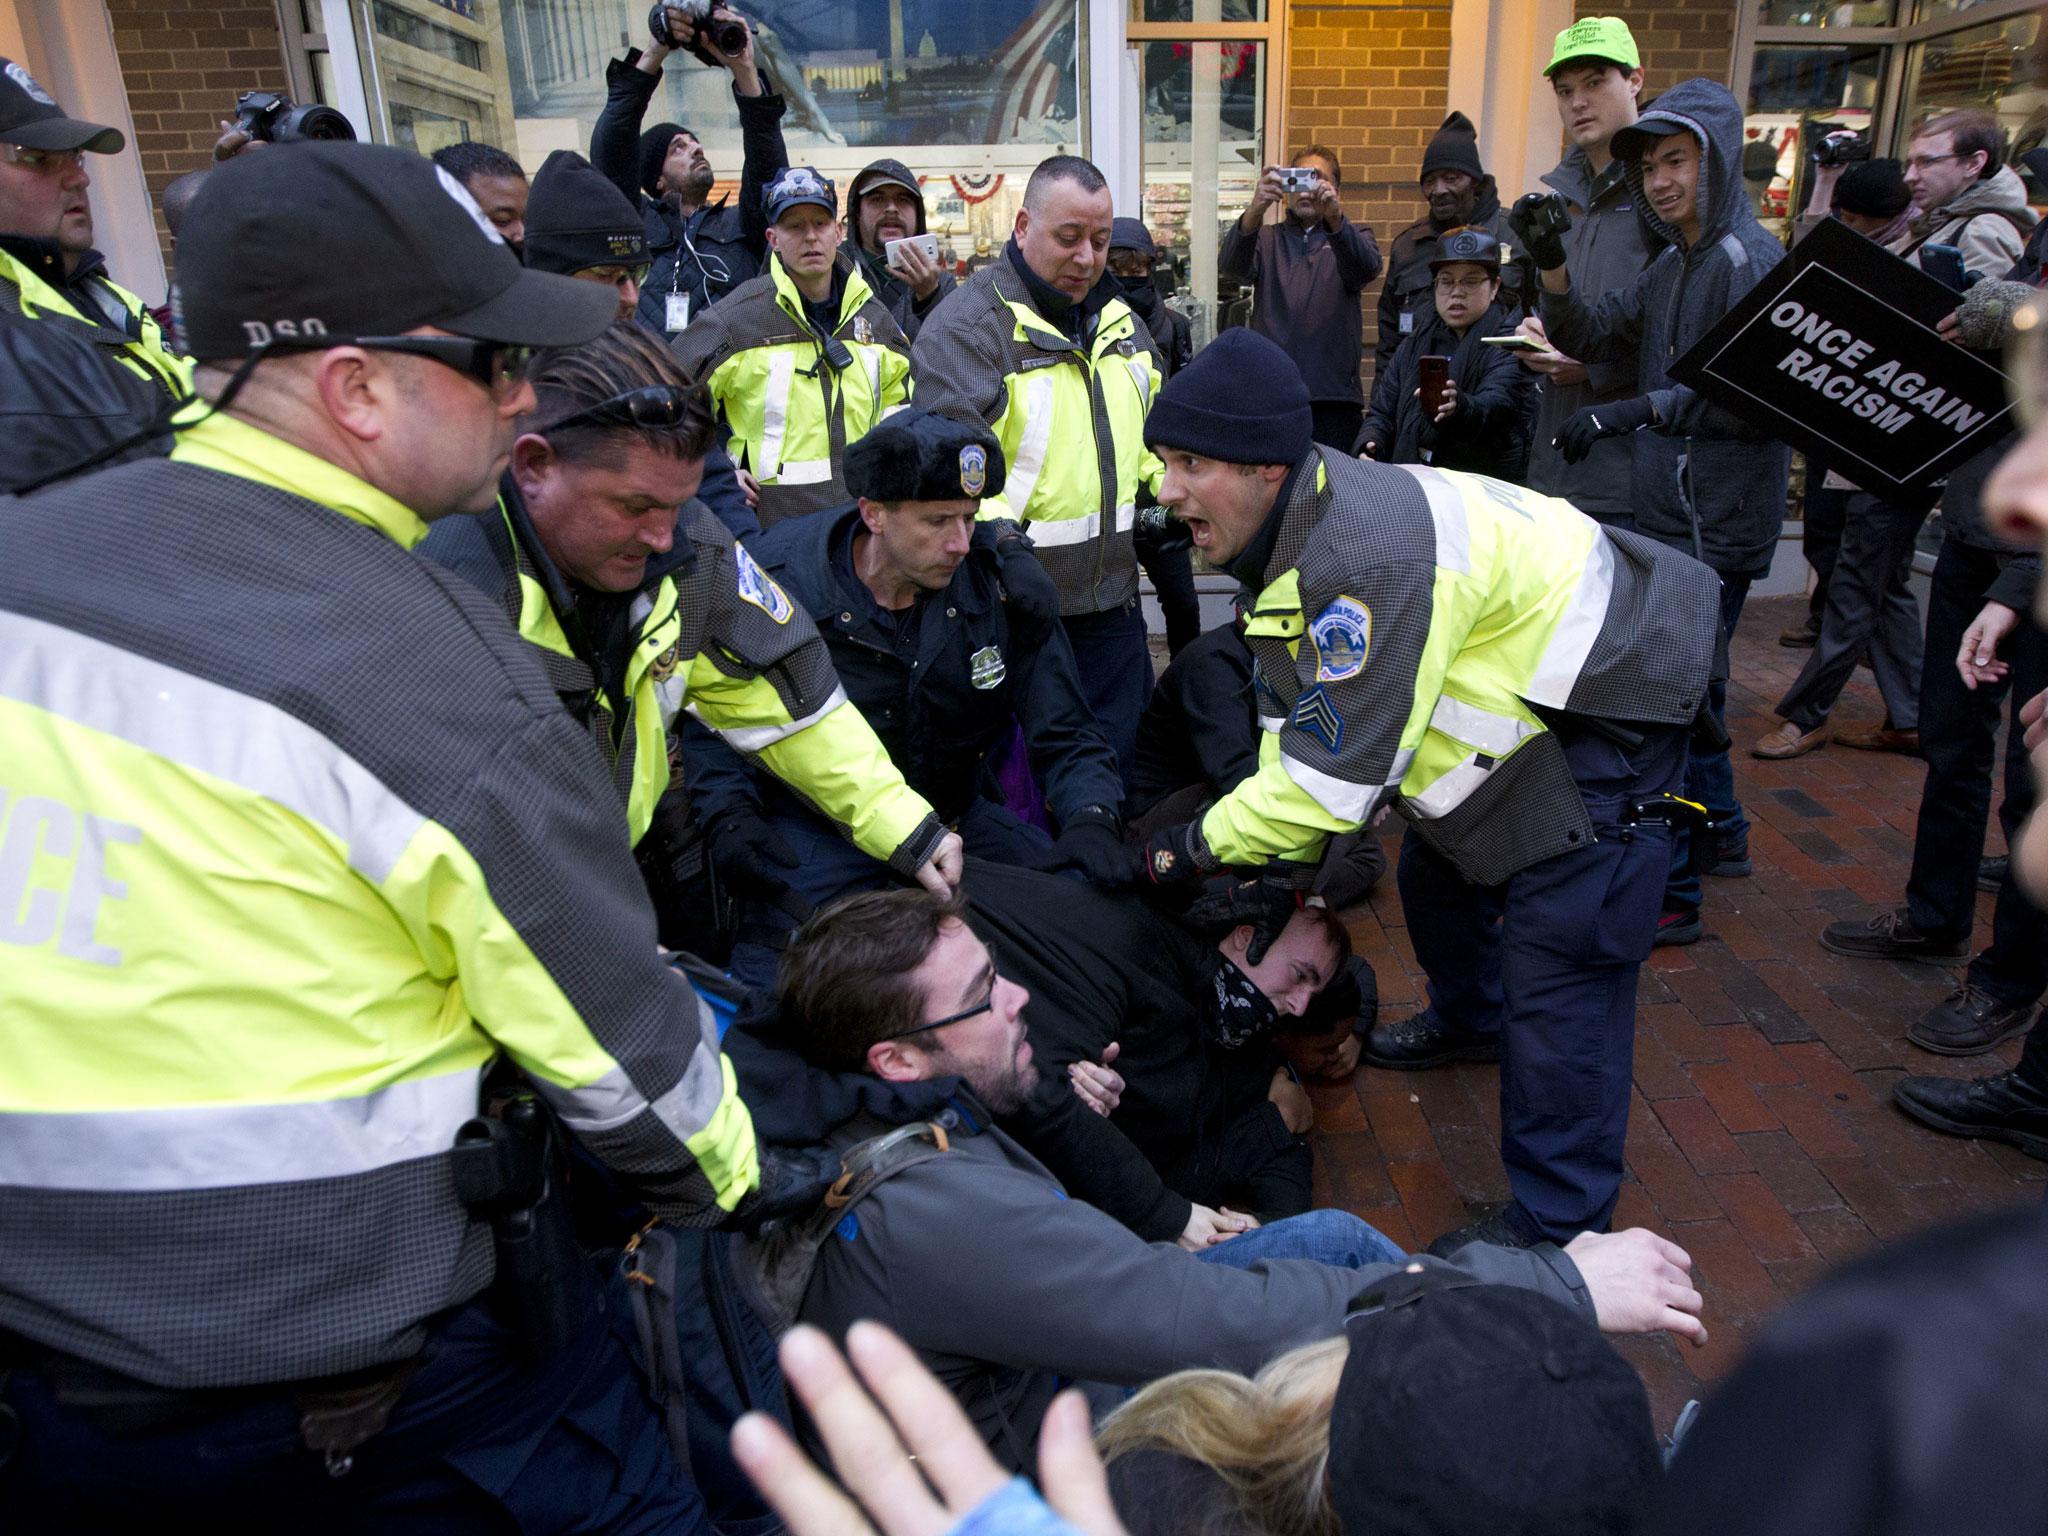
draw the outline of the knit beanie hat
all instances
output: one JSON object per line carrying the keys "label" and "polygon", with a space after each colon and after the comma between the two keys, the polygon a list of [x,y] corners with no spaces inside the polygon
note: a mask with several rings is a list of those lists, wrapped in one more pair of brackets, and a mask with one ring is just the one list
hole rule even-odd
{"label": "knit beanie hat", "polygon": [[1150,448],[1175,447],[1205,457],[1239,464],[1297,464],[1312,447],[1312,407],[1309,393],[1293,360],[1276,343],[1244,327],[1227,329],[1165,383],[1145,422],[1145,441]]}
{"label": "knit beanie hat", "polygon": [[1477,148],[1475,126],[1462,112],[1452,111],[1426,147],[1418,182],[1438,170],[1453,170],[1469,175],[1476,181],[1482,179],[1484,174]]}
{"label": "knit beanie hat", "polygon": [[651,198],[658,196],[657,187],[663,164],[675,136],[691,131],[681,125],[671,122],[664,122],[646,130],[640,136],[638,150],[639,187]]}
{"label": "knit beanie hat", "polygon": [[1911,192],[1904,179],[1900,162],[1894,159],[1874,159],[1850,166],[1843,171],[1836,184],[1833,202],[1834,209],[1864,216],[1889,219],[1901,214],[1911,202]]}
{"label": "knit beanie hat", "polygon": [[525,222],[524,260],[535,269],[568,275],[592,266],[637,266],[649,260],[642,216],[613,183],[572,150],[553,151],[532,181]]}

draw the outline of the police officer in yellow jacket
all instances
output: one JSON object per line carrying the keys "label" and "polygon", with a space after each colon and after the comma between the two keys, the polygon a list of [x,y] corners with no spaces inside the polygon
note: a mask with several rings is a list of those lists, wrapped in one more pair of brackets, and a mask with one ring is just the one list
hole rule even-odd
{"label": "police officer in yellow jacket", "polygon": [[1157,491],[1160,469],[1142,438],[1145,415],[1162,382],[1161,360],[1148,329],[1122,298],[1106,264],[1113,223],[1111,194],[1099,170],[1084,158],[1056,155],[1033,171],[1004,256],[975,274],[925,318],[912,353],[919,407],[992,427],[1010,465],[1005,494],[984,504],[983,516],[1019,519],[1060,594],[1060,610],[1085,696],[1117,753],[1126,786],[1134,763],[1138,720],[1151,693],[1151,670],[1138,594],[1134,530],[1139,503]]}
{"label": "police officer in yellow jacket", "polygon": [[440,522],[420,550],[475,582],[535,646],[570,711],[589,731],[608,765],[634,841],[645,835],[671,776],[671,739],[684,710],[783,781],[870,856],[943,891],[958,874],[960,842],[904,780],[837,679],[825,644],[810,620],[695,497],[713,431],[708,402],[651,331],[622,319],[593,342],[539,353],[528,368],[537,406],[521,419],[496,510]]}
{"label": "police officer in yellow jacket", "polygon": [[871,290],[860,267],[840,252],[842,235],[834,184],[809,166],[780,171],[765,190],[769,268],[699,315],[673,343],[676,358],[707,387],[730,437],[728,451],[760,483],[758,517],[764,529],[786,517],[840,505],[848,499],[841,471],[845,449],[909,399],[910,344],[890,310]]}
{"label": "police officer in yellow jacket", "polygon": [[[85,156],[118,154],[126,140],[116,128],[70,119],[21,64],[0,57],[0,418],[7,422],[5,453],[0,455],[0,490],[24,486],[133,434],[189,391],[189,366],[166,348],[161,330],[137,296],[112,282],[94,245]],[[168,435],[131,453],[167,452]]]}
{"label": "police officer in yellow jacket", "polygon": [[532,392],[519,373],[526,347],[595,337],[617,308],[610,288],[523,270],[462,188],[399,148],[327,142],[263,151],[217,169],[199,195],[179,250],[184,314],[211,412],[189,411],[173,458],[118,465],[0,506],[0,1014],[8,1023],[0,1096],[0,1349],[11,1454],[0,1468],[0,1505],[21,1529],[116,1528],[146,1516],[182,1528],[299,1528],[310,1510],[344,1529],[562,1529],[642,1529],[687,1515],[691,1493],[603,1310],[571,1307],[549,1350],[514,1331],[494,1279],[493,1226],[458,1195],[456,1139],[494,1141],[508,1121],[476,1118],[485,1069],[507,1059],[571,1134],[665,1219],[711,1225],[749,1204],[760,1160],[706,1007],[660,956],[613,792],[529,646],[487,599],[411,552],[433,517],[487,507]]}
{"label": "police officer in yellow jacket", "polygon": [[1285,352],[1249,331],[1230,330],[1173,378],[1150,414],[1146,435],[1166,463],[1161,498],[1188,525],[1197,548],[1244,583],[1262,744],[1259,769],[1192,822],[1154,835],[1141,877],[1171,886],[1223,867],[1316,861],[1329,837],[1366,825],[1388,804],[1408,821],[1399,880],[1410,937],[1431,984],[1428,1011],[1376,1032],[1367,1056],[1397,1069],[1498,1055],[1502,1063],[1502,1143],[1513,1199],[1504,1213],[1440,1239],[1440,1252],[1478,1238],[1523,1246],[1606,1228],[1620,1187],[1631,1073],[1636,975],[1654,936],[1688,738],[1716,659],[1717,577],[1689,556],[1595,523],[1565,503],[1499,481],[1418,466],[1380,466],[1312,445],[1310,397]]}

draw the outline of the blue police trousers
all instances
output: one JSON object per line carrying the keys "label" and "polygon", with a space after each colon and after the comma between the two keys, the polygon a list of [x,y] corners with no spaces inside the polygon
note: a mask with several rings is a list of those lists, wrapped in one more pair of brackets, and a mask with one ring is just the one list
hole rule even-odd
{"label": "blue police trousers", "polygon": [[1448,1024],[1471,1035],[1498,1034],[1501,1048],[1502,1153],[1513,1197],[1506,1218],[1524,1238],[1566,1241],[1582,1230],[1606,1230],[1620,1190],[1631,1082],[1637,975],[1651,948],[1671,859],[1672,831],[1664,824],[1625,820],[1631,799],[1678,790],[1687,769],[1687,732],[1681,727],[1655,727],[1634,752],[1585,731],[1559,733],[1597,835],[1592,845],[1544,860],[1491,887],[1472,885],[1410,831],[1400,853],[1398,882],[1411,939],[1428,979],[1429,1003]]}

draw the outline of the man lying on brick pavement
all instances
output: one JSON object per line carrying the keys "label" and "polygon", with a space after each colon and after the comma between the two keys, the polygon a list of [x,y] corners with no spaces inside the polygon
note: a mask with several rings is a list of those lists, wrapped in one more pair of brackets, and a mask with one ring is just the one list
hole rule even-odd
{"label": "man lying on brick pavement", "polygon": [[[1373,1228],[1340,1211],[1318,1211],[1211,1244],[1198,1255],[1143,1240],[1078,1198],[989,1119],[1024,1105],[1038,1076],[1024,1018],[1031,994],[1003,976],[964,920],[965,902],[899,890],[852,895],[806,923],[782,961],[777,990],[781,1034],[801,1048],[811,1070],[790,1074],[786,1057],[754,1051],[744,1023],[727,1040],[759,1133],[770,1142],[825,1141],[867,1172],[805,1227],[754,1246],[761,1294],[780,1304],[779,1327],[798,1317],[840,1338],[855,1319],[873,1318],[899,1331],[962,1403],[997,1457],[1012,1468],[1030,1467],[1044,1409],[1067,1379],[1128,1387],[1202,1364],[1250,1372],[1291,1346],[1339,1332],[1353,1296],[1404,1256]],[[1447,1267],[1552,1296],[1614,1332],[1668,1331],[1704,1340],[1686,1253],[1641,1229],[1518,1250],[1469,1244]],[[889,1146],[876,1140],[916,1121],[932,1122]]]}

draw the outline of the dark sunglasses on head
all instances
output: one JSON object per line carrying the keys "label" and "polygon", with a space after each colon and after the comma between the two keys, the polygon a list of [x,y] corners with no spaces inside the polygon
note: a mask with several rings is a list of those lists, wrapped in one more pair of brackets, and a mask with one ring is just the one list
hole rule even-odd
{"label": "dark sunglasses on head", "polygon": [[542,435],[576,427],[605,426],[629,426],[658,429],[670,429],[681,425],[687,416],[693,391],[670,385],[651,385],[624,392],[538,429]]}

